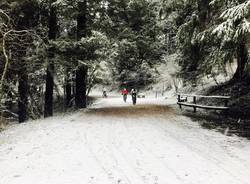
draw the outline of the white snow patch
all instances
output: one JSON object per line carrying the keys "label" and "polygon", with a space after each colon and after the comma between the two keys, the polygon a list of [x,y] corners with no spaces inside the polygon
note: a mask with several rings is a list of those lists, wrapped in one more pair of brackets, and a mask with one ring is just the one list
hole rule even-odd
{"label": "white snow patch", "polygon": [[[71,115],[59,116],[43,120],[39,120],[14,126],[0,134],[0,184],[7,184],[96,184],[202,184],[248,184],[250,177],[250,141],[237,137],[228,137],[217,132],[201,128],[197,122],[193,122],[189,118],[172,113],[142,116],[114,117],[89,114],[82,111]],[[91,108],[120,107],[132,105],[129,98],[127,104],[123,103],[120,96],[101,100]],[[149,98],[139,99],[138,103],[142,105],[150,104],[165,105],[174,100]]]}

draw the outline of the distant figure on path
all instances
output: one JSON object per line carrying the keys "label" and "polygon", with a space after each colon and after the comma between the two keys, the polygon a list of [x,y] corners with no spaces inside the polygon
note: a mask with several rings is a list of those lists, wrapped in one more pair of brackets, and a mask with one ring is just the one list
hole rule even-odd
{"label": "distant figure on path", "polygon": [[134,88],[133,90],[132,88],[131,93],[133,104],[134,106],[136,104],[137,96],[137,92]]}
{"label": "distant figure on path", "polygon": [[122,93],[124,102],[126,103],[128,93],[129,93],[127,89],[125,88],[120,92]]}
{"label": "distant figure on path", "polygon": [[103,90],[103,96],[102,94],[103,98],[107,98],[107,91],[104,87]]}

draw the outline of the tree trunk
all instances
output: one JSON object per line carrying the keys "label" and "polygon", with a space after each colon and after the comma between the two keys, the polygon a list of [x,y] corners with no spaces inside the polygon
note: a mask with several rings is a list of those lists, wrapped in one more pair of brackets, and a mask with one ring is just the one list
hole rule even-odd
{"label": "tree trunk", "polygon": [[[46,76],[46,85],[45,96],[44,113],[44,118],[49,117],[53,115],[53,96],[54,80],[54,64],[52,60],[50,60],[47,67]],[[51,59],[50,57],[49,59]]]}
{"label": "tree trunk", "polygon": [[[86,108],[87,104],[86,90],[87,86],[87,70],[88,72],[87,66],[85,66],[78,62],[78,65],[76,71],[75,88],[76,86],[75,97],[75,102],[76,108]],[[77,19],[77,38],[78,42],[82,37],[86,37],[87,27],[87,21],[86,17],[87,11],[87,4],[86,0],[82,2],[78,2],[78,9],[79,13]]]}
{"label": "tree trunk", "polygon": [[[53,60],[54,56],[53,49],[49,49],[48,60],[46,75],[46,87],[45,96],[44,113],[44,117],[48,117],[53,115],[53,98],[54,80],[54,64]],[[49,31],[48,36],[50,40],[55,40],[57,35],[57,14],[56,9],[55,7],[51,5],[50,9],[49,26]]]}
{"label": "tree trunk", "polygon": [[65,84],[66,99],[65,106],[66,108],[71,107],[72,91],[72,86],[71,82],[72,84],[72,79],[70,75],[70,70],[68,66],[67,67],[65,75],[66,75],[65,81],[66,85]]}
{"label": "tree trunk", "polygon": [[78,2],[78,9],[79,13],[78,11],[77,22],[77,40],[81,40],[81,38],[86,37],[87,33],[86,35],[87,29],[87,16],[86,18],[87,10],[87,4],[86,0]]}
{"label": "tree trunk", "polygon": [[199,22],[201,30],[204,30],[206,26],[209,14],[209,0],[198,0],[198,12]]}
{"label": "tree trunk", "polygon": [[245,71],[246,66],[248,61],[248,49],[245,43],[243,42],[242,44],[241,42],[237,48],[237,68],[235,73],[233,77],[233,80],[240,80],[244,77]]}
{"label": "tree trunk", "polygon": [[76,107],[79,108],[86,108],[87,106],[86,90],[87,76],[87,72],[88,70],[86,66],[82,65],[77,69],[76,76],[76,92],[75,99]]}
{"label": "tree trunk", "polygon": [[28,78],[27,69],[25,64],[22,64],[22,66],[19,66],[18,77],[18,91],[19,97],[18,104],[18,108],[19,122],[21,123],[26,121],[27,119],[28,121]]}

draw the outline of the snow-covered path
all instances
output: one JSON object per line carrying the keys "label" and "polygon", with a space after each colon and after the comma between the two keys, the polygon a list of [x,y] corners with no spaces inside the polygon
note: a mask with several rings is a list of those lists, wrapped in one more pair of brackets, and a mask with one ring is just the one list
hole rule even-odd
{"label": "snow-covered path", "polygon": [[250,184],[250,142],[244,139],[236,137],[228,137],[212,130],[207,130],[200,127],[197,122],[192,122],[189,118],[175,114],[174,110],[164,105],[170,101],[149,99],[141,100],[136,107],[129,104],[123,104],[120,98],[109,98],[100,101],[89,110],[45,120],[36,121],[14,126],[0,134],[0,184],[127,184]]}

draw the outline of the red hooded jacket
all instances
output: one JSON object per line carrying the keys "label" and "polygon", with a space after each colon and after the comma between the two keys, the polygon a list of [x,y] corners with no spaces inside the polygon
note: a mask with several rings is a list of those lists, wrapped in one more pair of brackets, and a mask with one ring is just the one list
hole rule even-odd
{"label": "red hooded jacket", "polygon": [[122,95],[126,94],[127,95],[129,93],[127,89],[124,89],[121,91]]}

